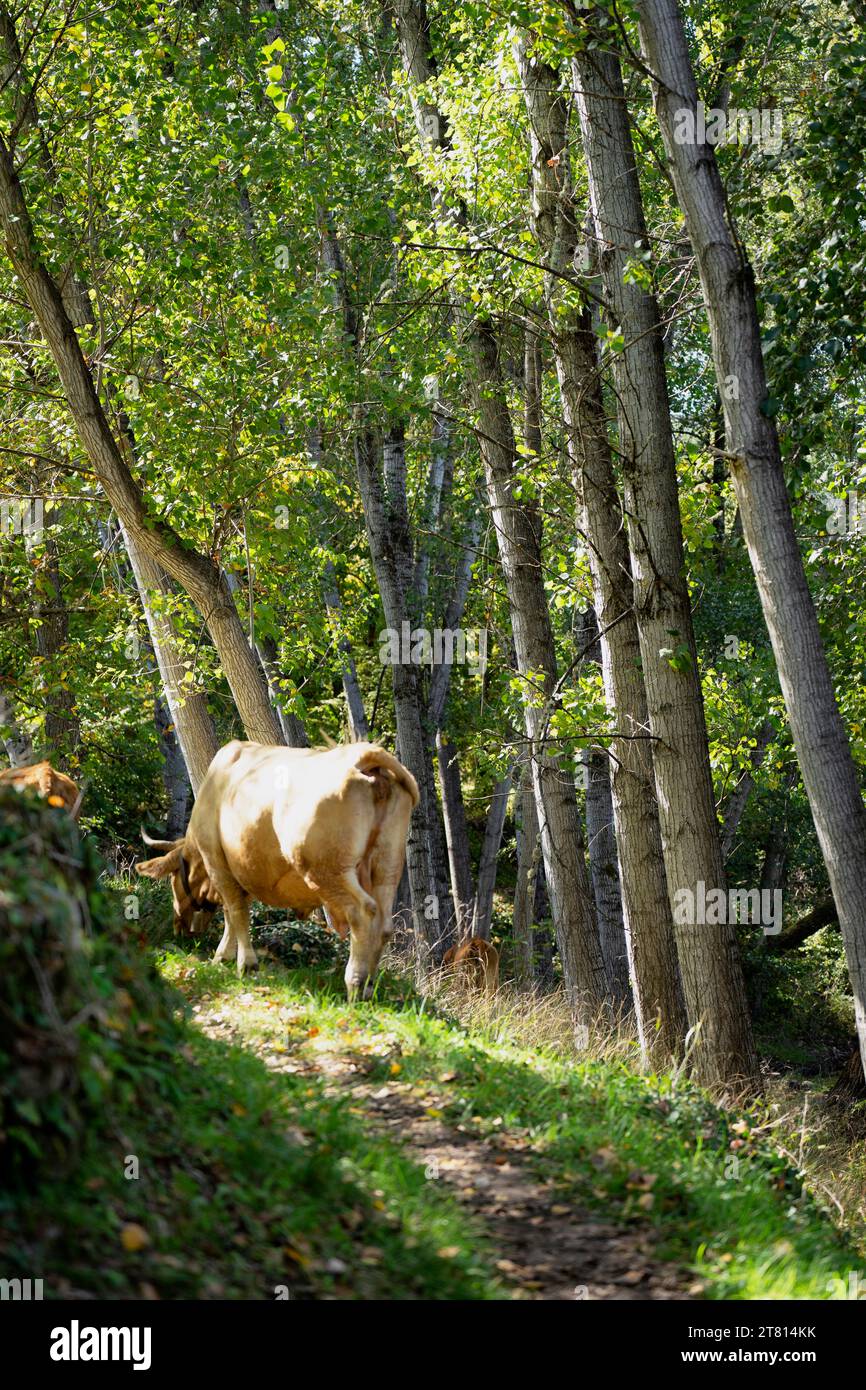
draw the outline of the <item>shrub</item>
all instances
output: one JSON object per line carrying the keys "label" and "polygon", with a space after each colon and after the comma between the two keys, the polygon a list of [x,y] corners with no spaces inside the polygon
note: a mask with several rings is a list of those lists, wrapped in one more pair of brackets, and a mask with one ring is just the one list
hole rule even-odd
{"label": "shrub", "polygon": [[7,1181],[22,1182],[35,1177],[43,1164],[60,1162],[75,1148],[83,1127],[109,1104],[155,1090],[171,1093],[173,1057],[183,1031],[171,996],[98,883],[102,865],[90,841],[83,840],[71,818],[34,796],[0,788],[0,1173]]}

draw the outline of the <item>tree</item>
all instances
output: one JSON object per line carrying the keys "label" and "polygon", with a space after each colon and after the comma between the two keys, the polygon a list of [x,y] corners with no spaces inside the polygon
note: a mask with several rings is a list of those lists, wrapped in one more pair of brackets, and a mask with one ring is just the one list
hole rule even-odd
{"label": "tree", "polygon": [[754,274],[733,227],[713,148],[704,141],[677,138],[684,116],[695,119],[698,95],[682,18],[676,0],[640,0],[638,11],[644,56],[654,76],[655,105],[674,184],[697,261],[712,339],[716,377],[724,405],[727,455],[747,545],[773,649],[805,787],[839,915],[853,991],[861,1057],[866,1068],[866,819],[860,782],[841,719],[796,536],[774,417],[776,406],[768,395],[756,299]]}
{"label": "tree", "polygon": [[545,294],[569,456],[580,504],[580,518],[589,551],[607,705],[621,736],[611,740],[610,771],[629,962],[639,1032],[645,1056],[670,1057],[680,1050],[686,1029],[678,972],[648,729],[647,699],[642,672],[632,569],[608,438],[595,338],[583,289],[570,283],[580,243],[568,148],[567,101],[558,72],[533,55],[530,38],[519,44],[518,58],[530,129],[533,190],[533,228],[546,262]]}

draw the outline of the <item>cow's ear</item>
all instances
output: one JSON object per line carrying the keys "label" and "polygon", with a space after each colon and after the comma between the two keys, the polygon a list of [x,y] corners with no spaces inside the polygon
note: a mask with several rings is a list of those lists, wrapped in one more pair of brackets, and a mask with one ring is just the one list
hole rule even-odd
{"label": "cow's ear", "polygon": [[180,866],[182,847],[178,846],[166,855],[138,863],[135,867],[139,875],[155,879],[161,879],[169,876],[178,870]]}

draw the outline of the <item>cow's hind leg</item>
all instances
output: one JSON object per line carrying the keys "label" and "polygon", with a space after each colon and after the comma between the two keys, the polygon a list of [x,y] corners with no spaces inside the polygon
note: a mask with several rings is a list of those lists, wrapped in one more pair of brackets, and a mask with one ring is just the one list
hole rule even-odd
{"label": "cow's hind leg", "polygon": [[383,942],[382,934],[377,928],[377,902],[361,884],[356,872],[352,870],[343,874],[335,883],[329,885],[325,903],[337,922],[344,920],[348,923],[350,934],[350,955],[345,974],[347,992],[350,999],[361,997],[368,998],[372,992],[372,980],[378,964]]}
{"label": "cow's hind leg", "polygon": [[228,914],[226,914],[224,932],[222,938],[213,958],[215,963],[231,963],[236,959],[238,950],[238,943],[228,919]]}

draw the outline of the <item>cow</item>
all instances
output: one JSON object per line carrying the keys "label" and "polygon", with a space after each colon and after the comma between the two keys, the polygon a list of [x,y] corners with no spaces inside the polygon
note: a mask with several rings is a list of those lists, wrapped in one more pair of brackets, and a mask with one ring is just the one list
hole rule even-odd
{"label": "cow", "polygon": [[76,820],[80,804],[81,793],[72,779],[54,769],[46,759],[36,764],[11,768],[0,772],[0,785],[7,784],[20,791],[30,788],[48,801],[50,805],[65,808]]}
{"label": "cow", "polygon": [[499,975],[499,953],[491,943],[481,937],[473,936],[446,951],[442,960],[443,969],[450,970],[456,980],[474,990],[492,995],[498,987]]}
{"label": "cow", "polygon": [[154,879],[171,878],[176,929],[189,930],[198,914],[224,907],[225,927],[214,961],[236,961],[239,975],[258,966],[249,935],[249,905],[255,899],[269,906],[307,912],[324,905],[341,937],[350,936],[350,954],[345,976],[348,998],[369,998],[382,950],[393,933],[392,904],[403,869],[410,816],[420,797],[415,779],[389,751],[368,742],[305,751],[233,740],[216,754],[201,785],[185,836],[177,841],[155,842],[164,855],[138,864],[137,873]]}

